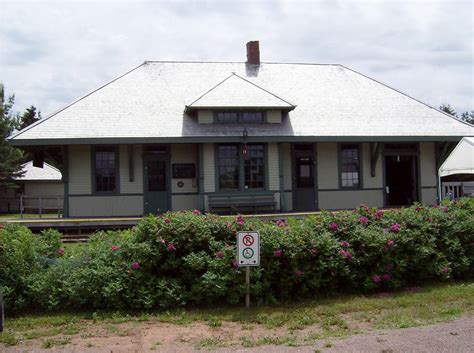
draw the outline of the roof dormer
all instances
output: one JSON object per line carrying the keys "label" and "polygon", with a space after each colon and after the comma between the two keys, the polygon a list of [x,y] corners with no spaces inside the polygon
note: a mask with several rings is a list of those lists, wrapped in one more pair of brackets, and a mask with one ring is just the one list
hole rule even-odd
{"label": "roof dormer", "polygon": [[206,92],[194,101],[186,106],[186,112],[197,111],[198,119],[199,123],[221,123],[234,124],[273,123],[281,123],[281,117],[283,113],[293,110],[296,106],[275,94],[244,78],[234,73],[232,74]]}

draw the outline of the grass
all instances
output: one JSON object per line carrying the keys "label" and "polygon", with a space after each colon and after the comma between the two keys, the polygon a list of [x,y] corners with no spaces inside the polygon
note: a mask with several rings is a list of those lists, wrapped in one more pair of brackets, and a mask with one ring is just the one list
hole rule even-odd
{"label": "grass", "polygon": [[[266,345],[289,345],[310,344],[315,341],[347,336],[367,330],[403,328],[450,321],[462,316],[474,313],[474,282],[470,281],[426,286],[415,292],[408,290],[392,293],[388,296],[370,295],[350,295],[317,299],[283,305],[254,307],[249,310],[242,307],[217,307],[205,309],[183,309],[143,313],[103,312],[80,312],[28,314],[13,318],[6,317],[6,332],[0,335],[0,343],[7,345],[14,345],[24,340],[39,339],[43,337],[51,337],[44,341],[48,345],[59,345],[58,339],[52,336],[68,336],[89,332],[88,328],[101,327],[112,335],[121,336],[127,335],[129,327],[139,327],[143,322],[162,323],[176,325],[176,330],[180,330],[179,326],[188,326],[198,323],[204,324],[214,332],[214,336],[197,342],[191,342],[199,347],[216,348],[232,345],[250,347]],[[229,322],[238,323],[248,337],[241,337],[236,340],[219,336],[220,331]],[[257,329],[259,334],[255,335]]]}

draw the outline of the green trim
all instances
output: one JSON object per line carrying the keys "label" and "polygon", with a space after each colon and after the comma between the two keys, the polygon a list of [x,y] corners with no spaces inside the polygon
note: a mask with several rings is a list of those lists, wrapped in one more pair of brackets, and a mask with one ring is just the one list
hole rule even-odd
{"label": "green trim", "polygon": [[283,147],[282,143],[278,143],[278,153],[279,173],[279,181],[280,201],[280,212],[286,210],[286,206],[284,194],[284,178],[283,157]]}
{"label": "green trim", "polygon": [[114,196],[112,197],[118,196],[116,197],[125,196],[142,196],[145,194],[141,193],[121,193],[117,194],[70,194],[69,197],[103,197]]}
{"label": "green trim", "polygon": [[[226,108],[222,109],[212,110],[213,116],[213,123],[220,125],[245,125],[243,126],[249,125],[249,126],[266,124],[268,123],[267,114],[267,110],[261,109],[234,109]],[[242,114],[247,112],[261,112],[263,116],[263,122],[242,122]],[[218,121],[217,114],[219,113],[236,113],[238,114],[237,118],[237,122],[222,122]]]}
{"label": "green trim", "polygon": [[198,144],[197,162],[198,164],[198,192],[200,196],[198,201],[198,205],[200,210],[203,211],[205,210],[204,189],[204,145],[202,144]]}
{"label": "green trim", "polygon": [[[207,136],[159,137],[146,137],[94,138],[62,138],[56,139],[52,138],[42,139],[10,139],[9,143],[14,146],[24,146],[47,145],[49,146],[90,144],[97,145],[124,144],[145,144],[168,143],[179,143],[183,144],[190,143],[221,143],[242,142],[242,136],[216,136],[211,135]],[[429,142],[439,142],[443,141],[458,142],[465,136],[430,136],[421,135],[417,136],[250,136],[246,139],[248,143],[255,142],[342,142],[350,143],[355,142],[418,142],[422,141]]]}
{"label": "green trim", "polygon": [[[416,157],[415,164],[416,169],[415,172],[416,176],[417,188],[415,197],[417,201],[421,201],[421,162],[420,143],[415,141],[416,145],[416,151],[400,150],[392,150],[387,152],[385,144],[383,144],[382,149],[382,165],[383,187],[383,207],[391,207],[388,204],[388,199],[386,191],[387,184],[386,181],[386,165],[385,161],[387,156],[394,156],[398,155],[403,156],[411,156]],[[414,142],[413,140],[409,142]]]}
{"label": "green trim", "polygon": [[318,192],[340,192],[338,191],[345,192],[351,192],[368,191],[382,191],[385,189],[381,188],[351,188],[353,189],[348,188],[346,189],[318,189]]}
{"label": "green trim", "polygon": [[343,142],[345,143],[338,143],[337,148],[337,162],[338,184],[338,188],[341,190],[354,190],[363,189],[363,145],[360,143],[354,144],[357,145],[358,149],[359,169],[358,178],[359,176],[359,185],[356,187],[343,187],[342,184],[342,178],[341,173],[342,167],[341,163],[342,163],[341,153],[342,145],[351,144],[355,143],[347,143]]}
{"label": "green trim", "polygon": [[200,195],[200,193],[198,192],[186,192],[182,193],[171,193],[172,196],[183,196],[196,195]]}
{"label": "green trim", "polygon": [[165,212],[172,209],[172,194],[171,190],[172,186],[171,182],[172,180],[171,155],[171,150],[170,145],[165,145],[165,153],[150,153],[143,149],[142,155],[143,193],[143,206],[144,214],[146,214],[146,198],[148,182],[147,178],[146,161],[155,159],[156,160],[164,160],[166,163],[166,183],[167,205],[167,210],[163,212]]}
{"label": "green trim", "polygon": [[203,194],[207,195],[218,196],[228,196],[226,197],[235,196],[246,196],[257,195],[255,196],[262,195],[274,195],[277,191],[257,190],[256,191],[236,192],[206,192]]}
{"label": "green trim", "polygon": [[[298,157],[311,157],[313,160],[313,170],[314,184],[313,188],[314,192],[314,211],[319,209],[317,190],[318,186],[317,179],[317,155],[315,155],[316,149],[315,143],[313,143],[313,148],[311,152],[301,151],[297,152],[294,147],[294,144],[291,144],[290,149],[291,147],[291,169],[292,189],[295,190],[297,189],[297,174],[296,170],[297,166],[296,159]],[[297,200],[297,192],[292,192],[292,210],[296,210]]]}
{"label": "green trim", "polygon": [[[214,144],[214,164],[215,186],[215,192],[220,193],[252,193],[256,191],[268,191],[268,187],[269,183],[268,176],[269,172],[268,167],[268,148],[267,144],[263,143],[250,143],[251,144],[262,144],[264,149],[264,175],[264,188],[259,188],[245,189],[245,169],[244,162],[245,158],[243,157],[242,150],[244,144],[248,145],[249,143],[244,142],[245,143],[239,142],[241,143],[228,143]],[[221,145],[237,145],[238,149],[239,167],[239,184],[237,189],[220,189],[219,164],[219,154],[218,147]]]}
{"label": "green trim", "polygon": [[69,217],[69,151],[68,146],[62,146],[61,151],[62,149],[62,155],[63,159],[62,161],[63,165],[62,172],[62,177],[64,184],[63,208],[63,217]]}
{"label": "green trim", "polygon": [[111,192],[102,192],[104,191],[98,192],[96,191],[95,176],[95,153],[98,146],[92,146],[91,151],[91,189],[92,187],[91,193],[95,195],[101,195],[106,196],[111,195],[120,194],[120,154],[118,145],[110,145],[108,146],[99,146],[102,147],[113,147],[115,151],[115,161],[116,183],[116,187],[115,191]]}
{"label": "green trim", "polygon": [[314,143],[313,153],[314,173],[314,186],[315,198],[316,210],[319,210],[319,201],[318,182],[318,165],[317,158],[318,154],[317,149],[317,143]]}
{"label": "green trim", "polygon": [[128,153],[129,171],[129,180],[130,182],[134,182],[134,145],[128,145]]}

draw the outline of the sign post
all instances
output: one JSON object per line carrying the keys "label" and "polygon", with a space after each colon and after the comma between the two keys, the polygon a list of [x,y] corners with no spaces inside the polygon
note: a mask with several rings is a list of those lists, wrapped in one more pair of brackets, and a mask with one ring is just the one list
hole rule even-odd
{"label": "sign post", "polygon": [[238,232],[237,237],[237,259],[239,267],[246,267],[246,296],[245,300],[246,304],[246,308],[250,308],[250,266],[260,266],[260,237],[258,232],[250,231],[244,231],[242,232]]}

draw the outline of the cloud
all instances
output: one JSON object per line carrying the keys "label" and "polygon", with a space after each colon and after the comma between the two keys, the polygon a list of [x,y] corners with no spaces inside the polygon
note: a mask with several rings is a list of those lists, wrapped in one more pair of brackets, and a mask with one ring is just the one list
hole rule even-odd
{"label": "cloud", "polygon": [[245,61],[245,43],[249,40],[261,40],[262,60],[278,62],[340,63],[363,73],[434,106],[448,102],[459,111],[474,109],[473,56],[473,3],[468,0],[458,2],[446,1],[387,2],[383,1],[231,1],[117,2],[113,1],[93,2],[3,2],[0,14],[0,80],[4,82],[8,92],[16,94],[16,110],[22,110],[33,103],[47,115],[146,60]]}

